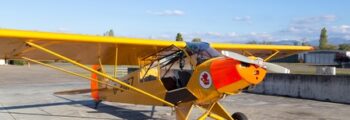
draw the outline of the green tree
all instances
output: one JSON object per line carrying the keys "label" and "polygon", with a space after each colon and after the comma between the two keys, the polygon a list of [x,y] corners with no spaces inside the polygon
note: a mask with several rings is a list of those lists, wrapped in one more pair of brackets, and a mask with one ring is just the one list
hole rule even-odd
{"label": "green tree", "polygon": [[246,43],[247,44],[267,44],[268,45],[273,43],[265,40],[264,40],[260,42],[256,41],[257,40],[253,40]]}
{"label": "green tree", "polygon": [[312,45],[307,42],[302,42],[301,45],[304,46],[310,46]]}
{"label": "green tree", "polygon": [[193,38],[192,42],[201,42],[201,38]]}
{"label": "green tree", "polygon": [[259,44],[262,44],[269,45],[273,43],[265,40],[264,40]]}
{"label": "green tree", "polygon": [[177,33],[176,40],[177,41],[184,41],[181,33]]}
{"label": "green tree", "polygon": [[253,40],[246,43],[247,44],[257,44],[259,43],[255,40]]}
{"label": "green tree", "polygon": [[329,49],[328,43],[327,32],[326,28],[324,28],[326,27],[322,28],[320,37],[319,42],[319,49],[323,50],[328,49]]}
{"label": "green tree", "polygon": [[300,44],[300,42],[298,41],[293,41],[293,45],[295,46],[299,46]]}
{"label": "green tree", "polygon": [[350,51],[350,44],[339,44],[338,50],[339,48],[339,50]]}
{"label": "green tree", "polygon": [[106,36],[114,36],[114,32],[113,29],[111,29],[109,30],[102,35]]}
{"label": "green tree", "polygon": [[336,50],[337,48],[337,46],[329,44],[323,49],[326,50]]}
{"label": "green tree", "polygon": [[311,44],[307,42],[307,38],[302,38],[301,41],[301,46],[311,46]]}

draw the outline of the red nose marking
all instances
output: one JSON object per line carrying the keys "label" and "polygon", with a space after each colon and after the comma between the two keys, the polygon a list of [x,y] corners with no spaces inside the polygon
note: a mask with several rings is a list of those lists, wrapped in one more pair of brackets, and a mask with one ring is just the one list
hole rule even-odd
{"label": "red nose marking", "polygon": [[240,64],[240,62],[231,58],[221,58],[216,60],[215,60],[211,63],[210,70],[211,76],[213,80],[213,83],[216,89],[218,89],[225,86],[238,81],[242,79],[235,66]]}

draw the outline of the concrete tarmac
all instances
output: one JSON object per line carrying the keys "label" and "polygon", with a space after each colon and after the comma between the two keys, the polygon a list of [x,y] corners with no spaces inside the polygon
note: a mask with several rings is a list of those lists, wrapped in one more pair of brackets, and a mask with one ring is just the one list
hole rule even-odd
{"label": "concrete tarmac", "polygon": [[[170,108],[166,107],[156,107],[154,114],[151,106],[123,104],[119,103],[102,102],[98,109],[94,109],[94,103],[89,96],[89,94],[69,95],[53,95],[54,92],[74,89],[89,88],[89,82],[77,77],[68,75],[60,72],[36,65],[32,65],[30,68],[23,66],[0,66],[0,120],[90,120],[108,120],[133,119],[137,120],[142,119],[176,119]],[[239,111],[245,113],[250,120],[346,120],[350,119],[350,105],[333,103],[282,97],[242,93],[238,95],[228,97],[220,101],[227,109],[231,113]],[[194,119],[202,113],[200,110],[195,108],[190,118]],[[87,74],[78,69],[73,69],[67,66],[65,67],[84,74]]]}

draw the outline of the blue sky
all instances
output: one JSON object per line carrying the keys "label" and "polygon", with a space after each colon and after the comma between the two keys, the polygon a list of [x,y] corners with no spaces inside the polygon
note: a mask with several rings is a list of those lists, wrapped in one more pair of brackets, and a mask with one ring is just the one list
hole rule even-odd
{"label": "blue sky", "polygon": [[288,1],[276,0],[219,0],[215,1],[191,0],[150,0],[146,1],[126,0],[52,0],[34,0],[28,1],[13,0],[9,1],[2,1],[0,5],[0,27],[5,28],[46,31],[87,34],[100,34],[112,28],[118,36],[138,37],[160,39],[174,39],[177,32],[181,32],[186,40],[190,41],[193,37],[198,37],[210,42],[216,41],[223,42],[245,42],[255,40],[259,41],[298,40],[311,40],[318,39],[320,28],[325,27],[328,29],[330,38],[340,38],[346,40],[350,40],[350,17],[348,13],[350,10],[350,1],[346,0],[292,0]]}

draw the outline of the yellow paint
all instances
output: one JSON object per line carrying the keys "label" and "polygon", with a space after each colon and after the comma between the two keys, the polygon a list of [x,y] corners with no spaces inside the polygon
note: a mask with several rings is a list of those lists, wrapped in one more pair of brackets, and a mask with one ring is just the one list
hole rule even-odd
{"label": "yellow paint", "polygon": [[[217,102],[213,102],[212,104],[216,103],[215,104],[207,115],[207,116],[212,118],[215,119],[233,120],[231,116],[225,108],[224,110],[224,108],[220,103],[216,101]],[[208,105],[201,105],[196,107],[200,108],[199,109],[205,113],[209,111],[208,110],[210,109],[210,106]]]}
{"label": "yellow paint", "polygon": [[250,56],[255,56],[253,54],[246,50],[244,50],[242,51]]}
{"label": "yellow paint", "polygon": [[266,58],[265,57],[264,62],[268,61],[269,60],[280,52],[278,50],[277,51],[276,49],[275,52]]}
{"label": "yellow paint", "polygon": [[115,51],[115,58],[114,71],[114,77],[117,78],[117,72],[118,58],[118,48],[116,44]]}
{"label": "yellow paint", "polygon": [[99,58],[99,65],[101,69],[101,72],[105,73],[106,72],[102,63],[101,58]]}
{"label": "yellow paint", "polygon": [[[230,113],[228,113],[228,111],[218,102],[216,102],[216,103],[212,110],[211,109],[211,113],[214,114],[214,119],[220,119],[233,120]],[[211,114],[209,115],[210,117],[211,115]]]}
{"label": "yellow paint", "polygon": [[225,86],[218,89],[219,92],[228,94],[232,95],[236,94],[244,88],[249,86],[251,84],[244,80],[240,80],[238,81]]}
{"label": "yellow paint", "polygon": [[212,102],[212,104],[210,104],[209,108],[207,108],[206,107],[207,111],[201,115],[198,119],[199,120],[204,120],[210,115],[211,111],[214,107],[217,102]]}
{"label": "yellow paint", "polygon": [[192,102],[188,102],[184,103],[181,103],[175,107],[176,115],[176,119],[179,120],[188,120],[189,117],[191,112],[192,112],[193,108],[193,106],[194,106]]}
{"label": "yellow paint", "polygon": [[208,116],[216,120],[226,120],[226,119],[218,115],[212,113],[211,112]]}
{"label": "yellow paint", "polygon": [[246,67],[239,64],[235,66],[238,71],[238,72],[242,78],[242,79],[251,84],[257,84],[261,82],[264,78],[266,74],[266,70],[260,67],[256,67],[256,66],[251,64],[250,66]]}
{"label": "yellow paint", "polygon": [[212,43],[209,45],[214,48],[220,50],[283,50],[300,51],[309,51],[314,49],[313,47],[309,46],[299,46],[281,45],[264,45],[246,44],[236,44],[218,43]]}
{"label": "yellow paint", "polygon": [[[56,44],[60,43],[58,42],[49,42],[44,44],[43,44],[40,46],[46,47]],[[22,54],[35,50],[35,48],[28,48],[23,50],[19,53]]]}
{"label": "yellow paint", "polygon": [[[0,29],[0,56],[10,58],[22,58],[34,62],[77,76],[90,80],[91,78],[34,60],[23,56],[28,55],[36,59],[45,60],[50,60],[54,58],[37,53],[34,49],[25,47],[25,43],[40,50],[64,60],[93,73],[97,73],[100,77],[108,79],[110,81],[101,81],[93,79],[92,80],[109,86],[99,92],[101,99],[113,102],[119,102],[150,105],[166,105],[174,107],[175,105],[164,100],[166,91],[160,79],[160,74],[159,61],[154,64],[157,64],[146,73],[148,61],[139,59],[168,46],[174,45],[184,51],[187,57],[191,58],[184,49],[187,43],[170,40],[154,40],[138,38],[114,37],[86,35],[29,31],[20,30]],[[210,106],[207,111],[199,119],[204,119],[210,117],[217,119],[228,118],[228,114],[222,106],[216,102],[226,94],[235,94],[245,87],[251,84],[257,84],[261,82],[265,76],[266,72],[263,68],[252,66],[244,67],[239,65],[235,66],[242,77],[242,80],[236,82],[216,90],[213,84],[208,88],[203,88],[199,83],[200,74],[205,71],[210,73],[210,64],[214,59],[208,60],[196,67],[196,60],[190,59],[189,62],[195,70],[192,75],[186,87],[193,94],[198,98],[196,101],[190,101],[199,106]],[[248,54],[254,55],[248,51],[265,51],[263,52],[277,51],[264,59],[266,61],[279,54],[287,54],[313,50],[313,47],[309,46],[266,45],[242,44],[214,43],[209,44],[217,50],[242,51]],[[117,65],[140,65],[140,70],[132,73],[120,79],[116,79]],[[114,77],[110,76],[104,73],[92,69],[82,64],[101,64],[114,64]],[[150,75],[155,76],[154,80],[148,81],[141,81],[141,79]],[[60,51],[54,52],[42,46],[53,47]],[[91,51],[80,51],[74,50],[75,46],[84,49]],[[127,92],[129,89],[135,91],[133,95]],[[115,48],[115,56],[109,52]],[[119,89],[117,95],[114,89]],[[83,54],[78,56],[73,56],[77,54]]]}
{"label": "yellow paint", "polygon": [[[45,41],[52,41],[52,40],[72,42],[88,42],[103,43],[126,44],[132,45],[153,46],[165,46],[163,47],[169,46],[173,44],[178,47],[185,47],[186,43],[185,42],[181,42],[170,40],[154,40],[138,38],[115,37],[84,35],[75,34],[57,33],[44,32],[32,31],[19,30],[5,29],[0,29],[0,37],[5,38],[14,38],[31,39]],[[313,50],[313,47],[309,46],[299,46],[277,45],[266,45],[244,44],[237,44],[217,43],[211,43],[211,47],[221,50],[221,49],[232,50],[285,50],[302,51],[306,51]]]}
{"label": "yellow paint", "polygon": [[[114,90],[110,88],[109,88],[99,92],[100,98],[105,101],[116,102],[134,104],[151,105],[160,106],[164,106],[164,103],[160,102],[157,100],[147,97],[146,97],[142,94],[141,94],[134,92],[134,94],[130,94],[130,92],[124,92],[127,91],[133,91],[130,89],[128,89],[124,91]],[[141,82],[140,77],[141,79],[140,72],[141,71],[135,71],[122,78],[118,79],[128,84],[152,94],[160,98],[165,98],[166,89],[164,87],[161,83],[160,81],[156,80],[144,82]],[[115,85],[122,88],[127,88],[124,86],[119,84]],[[110,83],[115,83],[112,81],[110,81]]]}
{"label": "yellow paint", "polygon": [[149,69],[148,70],[148,66],[146,67],[142,69],[141,68],[140,74],[141,78],[139,79],[143,79],[150,76],[154,76],[157,78],[155,79],[156,81],[159,77],[159,69],[157,69],[157,67]]}
{"label": "yellow paint", "polygon": [[[138,38],[116,37],[86,35],[73,34],[28,31],[20,30],[0,29],[0,58],[15,59],[25,56],[40,60],[52,60],[53,58],[40,54],[36,51],[32,51],[28,52],[22,56],[17,52],[27,48],[23,46],[24,42],[30,40],[42,46],[45,44],[52,42],[56,42],[58,44],[53,44],[46,48],[54,48],[60,51],[58,52],[83,64],[99,64],[98,58],[103,58],[102,64],[107,65],[115,65],[114,56],[110,52],[114,47],[118,46],[118,58],[117,65],[139,65],[137,59],[142,58],[151,53],[153,53],[157,50],[173,45],[183,49],[186,45],[186,42],[181,42],[170,40],[154,40]],[[275,45],[232,44],[228,43],[211,43],[212,47],[218,50],[238,51],[245,50],[264,50],[263,53],[268,53],[273,50],[280,50],[280,55],[313,50],[313,48],[309,46],[297,46]],[[77,50],[77,45],[81,49],[86,49],[83,51]],[[16,51],[12,50],[16,49]]]}
{"label": "yellow paint", "polygon": [[216,89],[213,84],[213,82],[209,88],[204,88],[200,85],[199,80],[200,75],[202,72],[206,72],[210,73],[210,64],[215,58],[214,59],[210,59],[204,62],[197,66],[190,79],[186,87],[188,88],[188,90],[192,92],[198,99],[196,102],[201,104],[213,102],[211,101],[215,100],[221,97],[221,95]]}
{"label": "yellow paint", "polygon": [[4,29],[0,29],[0,37],[5,38],[13,38],[26,39],[30,39],[44,41],[53,41],[58,40],[56,41],[77,42],[83,42],[104,43],[125,44],[133,45],[154,46],[162,46],[166,47],[172,44],[173,44],[179,47],[185,47],[185,42],[170,41],[162,40],[154,40],[138,38],[117,37],[102,36],[84,35],[74,34],[58,33],[44,32],[32,31],[18,30]]}
{"label": "yellow paint", "polygon": [[[78,42],[88,42],[109,43],[124,44],[139,45],[162,46],[166,47],[172,44],[173,44],[178,47],[184,47],[186,46],[185,42],[181,42],[165,40],[154,40],[138,38],[115,37],[100,36],[84,35],[74,34],[58,33],[42,32],[32,31],[16,30],[4,29],[0,29],[0,37],[15,38],[31,39],[44,40],[42,41],[49,40],[69,41]],[[260,50],[276,50],[274,49],[281,50],[312,50],[313,48],[309,46],[298,46],[276,45],[266,45],[244,44],[234,44],[216,43],[212,43],[211,46],[218,49],[236,49],[243,50],[247,49]]]}
{"label": "yellow paint", "polygon": [[40,46],[30,42],[27,42],[27,44],[31,45],[31,46],[36,48],[42,50],[42,51],[57,57],[67,61],[75,65],[91,72],[95,73],[108,79],[112,81],[116,82],[133,90],[139,93],[143,94],[161,102],[169,106],[173,107],[175,105],[162,99],[158,97],[151,94],[152,93],[145,92],[145,91],[138,88],[132,86],[121,81],[117,79],[100,72],[92,69],[84,65],[72,60],[54,52]]}

